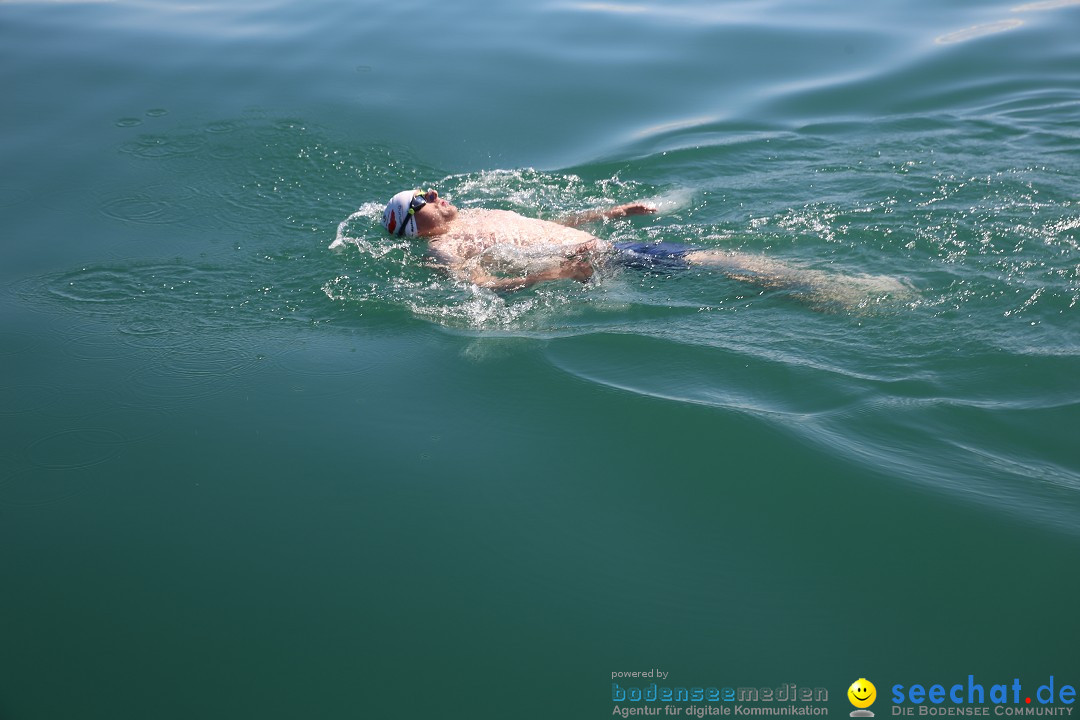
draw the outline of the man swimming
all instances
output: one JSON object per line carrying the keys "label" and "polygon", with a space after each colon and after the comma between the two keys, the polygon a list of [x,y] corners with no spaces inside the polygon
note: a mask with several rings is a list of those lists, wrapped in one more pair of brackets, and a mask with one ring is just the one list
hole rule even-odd
{"label": "man swimming", "polygon": [[597,263],[613,257],[626,265],[650,268],[698,265],[718,268],[725,276],[767,287],[783,288],[812,301],[851,303],[861,296],[904,295],[911,289],[896,279],[885,276],[841,276],[795,267],[760,255],[714,250],[701,250],[670,243],[611,243],[576,228],[580,225],[600,220],[655,213],[657,208],[645,203],[629,203],[608,209],[575,215],[557,222],[525,217],[513,211],[476,209],[460,210],[432,189],[401,191],[392,197],[383,212],[382,224],[392,236],[426,238],[431,262],[457,279],[497,291],[515,291],[543,282],[569,279],[585,283],[595,272]]}

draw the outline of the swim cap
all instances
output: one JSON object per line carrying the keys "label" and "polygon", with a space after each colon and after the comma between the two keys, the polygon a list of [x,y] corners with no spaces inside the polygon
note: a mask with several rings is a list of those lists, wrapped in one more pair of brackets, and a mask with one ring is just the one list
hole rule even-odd
{"label": "swim cap", "polygon": [[402,223],[406,223],[404,235],[412,237],[417,235],[415,218],[409,218],[409,207],[412,200],[416,195],[418,191],[414,190],[407,190],[395,194],[388,203],[383,214],[382,223],[391,235],[397,235],[401,227]]}

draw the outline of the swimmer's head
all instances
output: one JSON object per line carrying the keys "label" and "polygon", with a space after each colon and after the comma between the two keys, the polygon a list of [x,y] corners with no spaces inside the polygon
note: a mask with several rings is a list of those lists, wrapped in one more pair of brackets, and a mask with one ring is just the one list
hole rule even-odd
{"label": "swimmer's head", "polygon": [[430,189],[425,192],[418,190],[407,190],[398,193],[391,198],[384,210],[382,224],[390,234],[398,237],[433,236],[446,232],[449,225],[457,216],[457,209],[452,204],[441,198],[436,190]]}
{"label": "swimmer's head", "polygon": [[417,227],[415,212],[424,206],[427,202],[420,190],[407,190],[398,193],[391,198],[384,210],[382,221],[383,225],[391,235],[412,237],[417,235]]}

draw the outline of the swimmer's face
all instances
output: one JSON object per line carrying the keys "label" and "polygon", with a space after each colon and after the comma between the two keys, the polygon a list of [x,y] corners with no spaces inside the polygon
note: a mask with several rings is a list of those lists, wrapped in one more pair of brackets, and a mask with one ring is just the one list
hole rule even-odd
{"label": "swimmer's face", "polygon": [[458,211],[456,207],[440,197],[436,190],[430,189],[423,196],[428,203],[414,213],[417,225],[417,234],[426,238],[444,233],[449,229],[449,224],[457,217]]}
{"label": "swimmer's face", "polygon": [[873,704],[876,698],[876,688],[872,683],[864,678],[860,678],[849,687],[848,694],[849,699],[853,706],[857,708],[866,708]]}

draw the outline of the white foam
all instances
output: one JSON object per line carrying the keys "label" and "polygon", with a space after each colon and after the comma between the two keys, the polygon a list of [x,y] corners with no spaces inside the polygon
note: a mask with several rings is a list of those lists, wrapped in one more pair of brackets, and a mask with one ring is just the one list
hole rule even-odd
{"label": "white foam", "polygon": [[653,197],[642,199],[645,203],[656,207],[658,214],[669,213],[691,207],[693,201],[694,191],[690,189],[681,188],[669,191]]}
{"label": "white foam", "polygon": [[359,246],[363,242],[371,245],[367,241],[349,235],[348,230],[351,223],[356,220],[365,219],[377,222],[381,219],[383,208],[377,203],[369,202],[364,204],[356,211],[339,223],[335,239],[329,246],[329,250],[340,250],[347,242]]}

